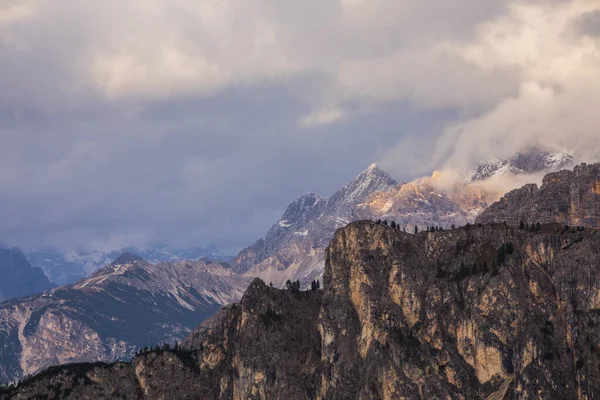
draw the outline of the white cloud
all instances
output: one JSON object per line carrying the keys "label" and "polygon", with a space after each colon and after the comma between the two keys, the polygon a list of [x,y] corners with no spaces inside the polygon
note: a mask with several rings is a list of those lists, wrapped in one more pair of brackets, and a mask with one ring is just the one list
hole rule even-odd
{"label": "white cloud", "polygon": [[450,152],[449,164],[465,166],[482,157],[509,155],[528,145],[538,145],[572,152],[581,159],[592,159],[600,156],[600,115],[596,111],[600,103],[600,39],[592,37],[579,35],[576,22],[589,11],[600,10],[600,1],[575,1],[571,2],[551,2],[541,5],[514,5],[509,15],[491,21],[481,26],[478,40],[461,46],[459,51],[481,69],[491,70],[510,67],[515,69],[519,91],[513,95],[499,98],[477,118],[466,119],[448,129],[438,142],[437,153],[440,157]]}
{"label": "white cloud", "polygon": [[12,24],[22,21],[34,15],[36,8],[34,2],[29,0],[4,0],[0,5],[0,26]]}
{"label": "white cloud", "polygon": [[300,122],[301,126],[309,128],[321,125],[325,125],[333,123],[338,121],[344,118],[345,113],[342,109],[338,108],[323,108],[315,110],[302,118]]}

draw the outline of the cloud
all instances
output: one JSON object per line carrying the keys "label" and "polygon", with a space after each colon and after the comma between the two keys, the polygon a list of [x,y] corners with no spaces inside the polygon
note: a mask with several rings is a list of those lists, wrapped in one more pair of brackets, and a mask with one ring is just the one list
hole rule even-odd
{"label": "cloud", "polygon": [[[0,192],[9,194],[0,198],[1,238],[16,244],[58,243],[67,246],[76,242],[107,243],[129,238],[206,244],[214,241],[238,246],[247,244],[266,230],[294,196],[310,190],[328,194],[376,160],[404,181],[444,166],[458,172],[483,158],[502,157],[533,143],[568,151],[583,159],[599,158],[600,59],[597,23],[600,7],[598,0],[453,0],[309,0],[302,2],[275,0],[146,0],[81,2],[76,0],[2,2],[0,15]],[[311,126],[327,129],[328,135],[305,135]]]}
{"label": "cloud", "polygon": [[324,108],[322,109],[314,110],[303,118],[300,123],[304,127],[308,128],[320,125],[325,125],[333,123],[340,120],[344,117],[344,111],[339,108]]}
{"label": "cloud", "polygon": [[578,35],[575,22],[592,11],[600,10],[600,2],[575,1],[571,2],[549,2],[543,5],[514,5],[509,15],[490,21],[482,26],[477,40],[460,47],[460,52],[481,69],[500,69],[510,66],[517,71],[515,83],[519,89],[514,95],[498,98],[492,106],[476,117],[466,119],[449,127],[438,141],[436,155],[441,158],[450,153],[447,164],[465,167],[483,157],[497,156],[501,157],[508,156],[527,146],[532,145],[571,152],[580,159],[588,160],[597,158],[600,153],[600,116],[595,111],[600,103],[600,41],[596,38]]}

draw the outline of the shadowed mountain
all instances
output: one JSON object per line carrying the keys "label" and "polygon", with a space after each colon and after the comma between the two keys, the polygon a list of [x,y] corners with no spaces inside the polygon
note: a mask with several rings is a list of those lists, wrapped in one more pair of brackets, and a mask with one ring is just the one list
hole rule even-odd
{"label": "shadowed mountain", "polygon": [[26,256],[16,247],[11,249],[0,249],[0,301],[40,293],[55,287],[48,279],[40,268],[33,268],[27,260]]}

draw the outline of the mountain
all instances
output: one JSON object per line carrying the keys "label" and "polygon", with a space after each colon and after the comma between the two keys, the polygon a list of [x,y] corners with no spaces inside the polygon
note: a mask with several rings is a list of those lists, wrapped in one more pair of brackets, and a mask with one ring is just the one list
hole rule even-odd
{"label": "mountain", "polygon": [[493,159],[485,161],[481,163],[471,170],[467,176],[466,182],[473,182],[482,181],[502,174],[511,173],[515,175],[525,175],[556,171],[574,166],[575,160],[570,154],[563,152],[551,152],[532,147],[519,152],[510,158],[502,159]]}
{"label": "mountain", "polygon": [[111,264],[99,269],[89,277],[73,285],[58,287],[46,293],[7,301],[0,304],[0,382],[8,382],[39,371],[52,365],[86,361],[110,361],[129,358],[140,347],[165,341],[170,342],[183,339],[200,321],[212,315],[223,305],[238,301],[250,280],[232,273],[227,264],[202,261],[192,261],[152,264],[130,254],[124,254]]}
{"label": "mountain", "polygon": [[509,192],[498,202],[492,205],[477,218],[477,223],[506,222],[513,225],[519,225],[521,220],[529,224],[554,222],[573,226],[600,227],[600,163],[588,165],[584,164],[576,166],[573,171],[565,170],[545,175],[541,188],[534,184]]}
{"label": "mountain", "polygon": [[444,173],[436,171],[429,177],[420,178],[408,183],[395,186],[386,191],[375,192],[361,204],[357,205],[357,213],[363,219],[372,219],[393,220],[412,232],[415,226],[423,229],[429,226],[451,227],[452,225],[461,226],[473,221],[494,199],[494,194],[485,191],[478,187],[461,182],[454,182],[449,186],[443,182],[446,178]]}
{"label": "mountain", "polygon": [[254,280],[239,303],[224,308],[197,328],[178,348],[145,351],[128,363],[71,365],[49,369],[14,388],[4,389],[4,398],[139,399],[151,398],[280,399],[476,399],[590,399],[600,392],[600,336],[597,327],[600,322],[600,236],[590,230],[565,232],[561,224],[547,224],[535,233],[505,224],[476,225],[453,230],[425,232],[414,235],[368,221],[360,221],[337,231],[327,250],[323,291],[298,292],[271,288],[259,279]]}
{"label": "mountain", "polygon": [[268,232],[264,239],[260,239],[253,245],[241,251],[233,262],[233,269],[248,276],[258,276],[280,288],[289,279],[293,280],[300,279],[304,284],[319,277],[323,271],[324,250],[335,230],[361,217],[356,208],[373,193],[387,190],[398,184],[375,164],[373,164],[349,183],[336,192],[328,199],[313,193],[306,194],[292,202],[287,208],[282,217]]}
{"label": "mountain", "polygon": [[41,269],[32,267],[23,253],[16,247],[11,249],[0,249],[0,301],[30,295],[36,293],[40,293],[55,287],[49,281]]}
{"label": "mountain", "polygon": [[135,254],[152,263],[181,261],[186,260],[198,260],[204,257],[218,261],[231,261],[233,257],[224,254],[214,246],[185,248],[172,248],[166,245],[157,244],[145,248],[127,247],[106,252],[78,250],[66,253],[52,248],[43,248],[28,252],[27,257],[33,266],[41,268],[51,281],[60,285],[64,285],[74,283],[88,276],[99,268],[110,263],[121,254],[127,252]]}
{"label": "mountain", "polygon": [[466,180],[451,179],[445,171],[436,171],[430,176],[399,184],[374,163],[328,199],[313,193],[305,194],[290,204],[279,221],[267,232],[266,236],[240,252],[233,262],[233,269],[250,277],[258,277],[281,288],[287,280],[299,280],[306,286],[314,279],[321,279],[325,260],[324,248],[337,229],[353,221],[364,219],[394,221],[411,232],[416,227],[424,230],[428,225],[448,228],[472,223],[488,206],[499,198],[499,193],[490,190],[483,184],[496,176],[504,174],[526,175],[559,169],[571,164],[574,158],[566,153],[553,153],[534,148],[528,148],[507,159],[482,163],[473,170]]}

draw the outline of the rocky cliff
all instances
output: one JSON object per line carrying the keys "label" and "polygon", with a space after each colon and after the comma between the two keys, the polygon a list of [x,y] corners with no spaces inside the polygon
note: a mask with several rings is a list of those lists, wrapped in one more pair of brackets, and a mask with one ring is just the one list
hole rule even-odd
{"label": "rocky cliff", "polygon": [[0,304],[0,382],[9,382],[20,378],[25,374],[33,374],[52,365],[86,361],[114,361],[120,359],[129,359],[138,348],[159,342],[180,340],[187,336],[199,321],[211,316],[223,305],[238,301],[249,283],[248,279],[236,275],[228,268],[220,264],[201,261],[152,264],[130,256],[124,256],[76,284],[57,288],[43,294],[11,300]]}
{"label": "rocky cliff", "polygon": [[600,234],[592,230],[565,232],[561,224],[544,225],[540,231],[530,232],[503,223],[411,235],[378,224],[359,221],[337,231],[328,248],[323,291],[296,292],[273,289],[255,279],[239,304],[224,308],[190,335],[182,349],[150,352],[136,357],[131,364],[89,364],[59,367],[45,372],[4,393],[5,398],[26,399],[38,396],[47,398],[260,399],[504,399],[549,398],[592,399],[600,390],[600,338],[597,328],[600,321]]}
{"label": "rocky cliff", "polygon": [[17,247],[10,249],[0,249],[0,301],[40,293],[55,287],[48,279],[40,268],[35,268],[31,266],[26,257]]}
{"label": "rocky cliff", "polygon": [[549,174],[543,179],[542,187],[532,184],[508,193],[498,202],[489,207],[477,220],[478,223],[505,222],[515,225],[523,221],[527,223],[546,223],[553,222],[575,226],[600,227],[600,164],[582,164],[575,167],[573,171],[565,170]]}

